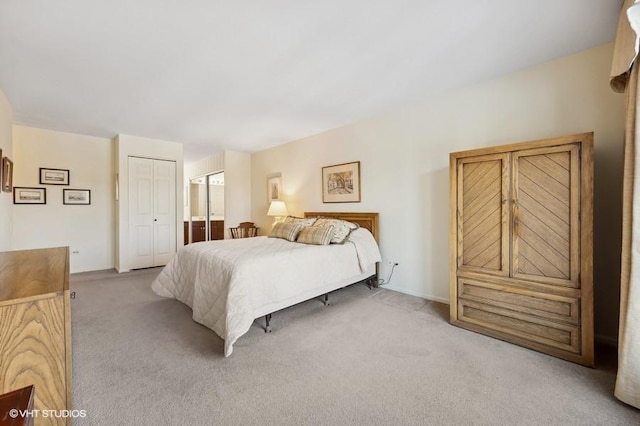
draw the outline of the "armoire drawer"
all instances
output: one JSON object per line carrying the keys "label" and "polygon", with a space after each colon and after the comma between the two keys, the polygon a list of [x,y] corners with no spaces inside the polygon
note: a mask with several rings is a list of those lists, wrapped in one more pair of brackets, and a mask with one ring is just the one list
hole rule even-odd
{"label": "armoire drawer", "polygon": [[534,316],[511,310],[459,298],[458,303],[459,316],[457,324],[464,327],[464,323],[474,325],[473,330],[479,332],[478,328],[483,329],[485,333],[506,340],[515,339],[520,341],[519,343],[525,346],[544,346],[573,353],[580,354],[580,328],[577,326],[550,321]]}
{"label": "armoire drawer", "polygon": [[516,310],[525,314],[547,320],[557,321],[574,325],[580,325],[580,298],[543,293],[527,289],[496,283],[487,282],[475,279],[465,278],[458,278],[458,298],[507,309]]}

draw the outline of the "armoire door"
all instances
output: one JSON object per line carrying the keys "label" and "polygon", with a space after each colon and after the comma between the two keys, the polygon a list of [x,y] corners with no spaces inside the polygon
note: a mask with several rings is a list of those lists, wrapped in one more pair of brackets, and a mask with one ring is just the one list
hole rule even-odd
{"label": "armoire door", "polygon": [[457,171],[458,175],[457,204],[458,225],[457,242],[458,247],[457,256],[458,269],[500,275],[509,275],[509,211],[507,203],[509,196],[509,179],[510,173],[509,154],[496,154],[465,158],[461,160]]}
{"label": "armoire door", "polygon": [[513,231],[512,276],[516,278],[541,282],[547,284],[577,288],[580,269],[579,255],[580,239],[580,159],[579,144],[559,146],[513,152]]}
{"label": "armoire door", "polygon": [[176,251],[176,187],[175,162],[134,157],[129,157],[129,262],[132,269],[165,265]]}

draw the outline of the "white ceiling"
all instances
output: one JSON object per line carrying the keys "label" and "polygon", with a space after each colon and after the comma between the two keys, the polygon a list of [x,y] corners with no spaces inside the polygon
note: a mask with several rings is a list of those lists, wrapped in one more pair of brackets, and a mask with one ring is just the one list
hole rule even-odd
{"label": "white ceiling", "polygon": [[16,123],[51,129],[107,137],[120,133],[184,142],[187,161],[224,149],[255,151],[331,129],[426,99],[456,87],[491,78],[612,41],[622,0],[238,0],[1,0],[0,5],[0,87],[12,103]]}

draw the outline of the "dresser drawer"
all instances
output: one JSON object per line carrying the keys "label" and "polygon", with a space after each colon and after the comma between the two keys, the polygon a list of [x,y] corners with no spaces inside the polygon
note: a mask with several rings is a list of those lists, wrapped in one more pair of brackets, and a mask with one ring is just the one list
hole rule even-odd
{"label": "dresser drawer", "polygon": [[[476,331],[482,331],[486,334],[505,340],[512,341],[529,347],[533,347],[539,350],[543,347],[548,347],[576,354],[581,353],[580,338],[580,327],[549,321],[519,312],[490,305],[459,299],[458,304],[459,317],[455,324]],[[473,326],[468,328],[465,323]]]}
{"label": "dresser drawer", "polygon": [[580,325],[580,298],[543,293],[517,287],[468,278],[458,278],[458,298],[506,309],[512,309],[531,316],[543,319],[575,325]]}

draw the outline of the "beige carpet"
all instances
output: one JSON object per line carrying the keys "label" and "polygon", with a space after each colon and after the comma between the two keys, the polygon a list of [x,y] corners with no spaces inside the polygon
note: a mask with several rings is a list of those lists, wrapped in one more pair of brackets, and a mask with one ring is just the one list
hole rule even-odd
{"label": "beige carpet", "polygon": [[119,275],[111,272],[72,275],[72,286],[78,297],[72,303],[74,409],[87,410],[87,419],[77,419],[74,425],[388,425],[392,424],[477,425],[517,424],[526,425],[640,425],[640,412],[617,401],[612,395],[615,377],[611,369],[589,369],[448,325],[442,306],[388,290],[370,290],[360,284],[332,293],[328,308],[314,299],[273,315],[273,333],[265,334],[257,322],[237,343],[232,357],[223,358],[223,342],[212,332],[192,321],[190,309],[179,302],[158,297],[149,289],[158,269]]}

